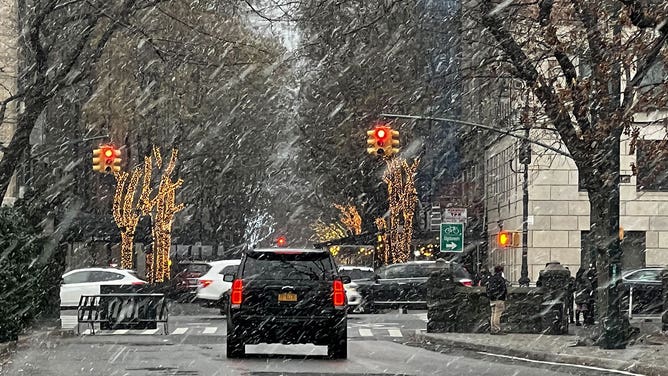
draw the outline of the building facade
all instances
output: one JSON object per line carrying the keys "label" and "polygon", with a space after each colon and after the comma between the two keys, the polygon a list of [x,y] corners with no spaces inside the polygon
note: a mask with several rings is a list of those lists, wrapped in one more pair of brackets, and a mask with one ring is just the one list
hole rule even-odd
{"label": "building facade", "polygon": [[[2,21],[0,24],[0,101],[4,100],[16,93],[17,86],[18,54],[17,44],[18,42],[17,9],[15,0],[0,0],[0,18]],[[15,130],[16,120],[16,101],[10,103],[5,112],[4,119],[0,119],[0,145],[7,146],[11,140]],[[14,177],[2,202],[3,205],[10,205],[14,203],[18,195],[16,182],[16,178]]]}
{"label": "building facade", "polygon": [[[632,151],[630,138],[623,138],[620,147],[620,226],[624,234],[622,266],[623,270],[649,266],[668,266],[668,180],[666,176],[668,165],[668,154],[666,150],[666,131],[664,120],[668,118],[668,111],[658,111],[653,113],[636,114],[634,119],[641,132],[636,147]],[[532,150],[532,159],[529,165],[528,196],[528,268],[530,281],[535,282],[539,273],[548,261],[558,261],[574,271],[588,259],[582,250],[586,248],[586,236],[590,228],[590,207],[588,194],[582,186],[578,170],[570,157],[534,146]],[[515,283],[520,278],[522,247],[502,248],[497,245],[496,237],[500,230],[522,231],[523,217],[522,165],[519,161],[520,141],[510,137],[505,137],[493,145],[485,154],[485,187],[487,222],[487,229],[490,239],[489,265],[506,264],[506,277]],[[530,138],[565,150],[554,132],[542,130],[533,130]]]}

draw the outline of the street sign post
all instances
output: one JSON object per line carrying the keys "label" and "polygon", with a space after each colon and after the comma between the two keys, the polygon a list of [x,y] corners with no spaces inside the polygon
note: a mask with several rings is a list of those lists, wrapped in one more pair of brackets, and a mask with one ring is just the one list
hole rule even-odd
{"label": "street sign post", "polygon": [[445,208],[443,212],[443,223],[467,223],[467,208]]}
{"label": "street sign post", "polygon": [[440,226],[440,252],[463,252],[464,238],[464,223],[442,223]]}

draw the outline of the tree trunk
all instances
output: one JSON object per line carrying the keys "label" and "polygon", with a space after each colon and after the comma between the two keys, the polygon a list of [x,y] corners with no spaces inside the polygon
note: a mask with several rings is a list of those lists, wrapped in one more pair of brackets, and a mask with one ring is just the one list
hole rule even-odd
{"label": "tree trunk", "polygon": [[37,120],[46,107],[47,101],[45,97],[37,95],[28,90],[25,97],[25,112],[18,115],[16,129],[7,149],[0,160],[0,192],[3,198],[7,193],[11,179],[25,152],[30,146],[30,135],[35,125]]}

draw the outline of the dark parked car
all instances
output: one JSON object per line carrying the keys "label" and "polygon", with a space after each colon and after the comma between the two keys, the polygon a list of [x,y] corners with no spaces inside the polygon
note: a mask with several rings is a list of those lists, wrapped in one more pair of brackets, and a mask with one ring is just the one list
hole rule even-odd
{"label": "dark parked car", "polygon": [[374,278],[356,281],[360,293],[364,299],[364,311],[373,311],[384,308],[400,308],[405,309],[412,308],[422,309],[426,308],[426,283],[431,273],[447,268],[452,268],[456,281],[463,286],[472,286],[471,276],[467,270],[456,262],[439,261],[421,261],[396,264],[384,266],[378,270]]}
{"label": "dark parked car", "polygon": [[245,252],[236,275],[225,275],[224,280],[233,281],[227,318],[227,356],[232,358],[245,356],[245,344],[272,343],[292,344],[297,343],[313,343],[317,345],[327,345],[329,358],[347,358],[347,334],[346,299],[344,284],[350,282],[349,277],[340,277],[334,262],[329,252],[323,250],[259,249]]}
{"label": "dark parked car", "polygon": [[632,314],[659,314],[663,312],[662,282],[661,275],[663,268],[657,267],[651,267],[633,270],[624,273],[622,279],[622,286],[624,293],[624,298],[622,301],[622,310],[627,311],[629,306],[629,297],[632,292],[632,301],[633,303]]}
{"label": "dark parked car", "polygon": [[181,261],[174,267],[172,280],[174,284],[177,293],[189,293],[194,295],[198,286],[198,278],[204,275],[212,267],[208,263],[200,261]]}

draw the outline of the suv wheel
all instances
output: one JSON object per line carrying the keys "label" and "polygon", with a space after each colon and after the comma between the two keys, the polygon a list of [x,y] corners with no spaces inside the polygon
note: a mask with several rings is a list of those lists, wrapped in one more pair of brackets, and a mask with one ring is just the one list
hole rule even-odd
{"label": "suv wheel", "polygon": [[239,338],[228,331],[227,336],[227,358],[241,358],[245,356],[245,344]]}
{"label": "suv wheel", "polygon": [[328,344],[328,357],[334,359],[347,359],[347,327],[344,320],[344,325],[339,325],[334,331],[330,337],[333,341]]}

